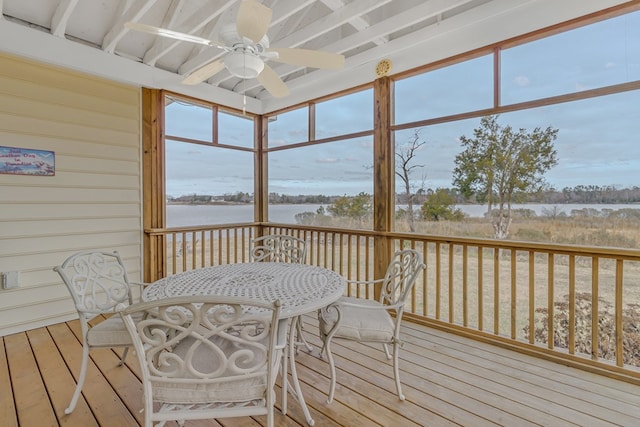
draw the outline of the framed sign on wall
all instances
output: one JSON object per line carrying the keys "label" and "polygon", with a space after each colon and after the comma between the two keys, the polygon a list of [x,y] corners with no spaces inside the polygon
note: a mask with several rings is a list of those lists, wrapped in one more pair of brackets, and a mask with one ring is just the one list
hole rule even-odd
{"label": "framed sign on wall", "polygon": [[0,146],[0,174],[28,175],[47,176],[55,176],[55,153],[51,151],[2,146]]}

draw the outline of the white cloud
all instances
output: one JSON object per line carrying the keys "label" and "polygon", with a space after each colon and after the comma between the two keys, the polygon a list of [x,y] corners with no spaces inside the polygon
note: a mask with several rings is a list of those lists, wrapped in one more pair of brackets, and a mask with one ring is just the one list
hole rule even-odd
{"label": "white cloud", "polygon": [[517,86],[529,86],[530,82],[529,78],[527,76],[521,75],[520,76],[516,76],[514,80]]}
{"label": "white cloud", "polygon": [[321,159],[316,159],[315,162],[318,163],[335,163],[339,162],[339,159],[335,158],[325,158]]}

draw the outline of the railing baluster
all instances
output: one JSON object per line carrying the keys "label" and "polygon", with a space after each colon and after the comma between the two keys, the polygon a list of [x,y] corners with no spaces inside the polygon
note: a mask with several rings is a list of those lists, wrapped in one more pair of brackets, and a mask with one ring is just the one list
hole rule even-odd
{"label": "railing baluster", "polygon": [[484,329],[484,312],[483,308],[484,304],[483,289],[483,263],[483,259],[484,247],[479,245],[478,248],[478,288],[477,292],[478,298],[478,330],[483,331]]}
{"label": "railing baluster", "polygon": [[624,334],[623,327],[623,263],[621,259],[617,259],[616,262],[615,287],[615,331],[616,353],[616,365],[622,367],[624,363],[623,334]]}
{"label": "railing baluster", "polygon": [[449,322],[453,324],[454,318],[454,289],[453,285],[454,279],[453,273],[454,257],[454,246],[451,242],[447,245],[448,249],[448,300]]}
{"label": "railing baluster", "polygon": [[177,249],[177,242],[176,244],[177,237],[176,233],[172,233],[171,235],[172,239],[172,272],[174,275],[177,271],[177,266],[176,268],[177,262],[177,253],[176,255]]}
{"label": "railing baluster", "polygon": [[439,320],[441,315],[440,305],[441,303],[441,250],[442,250],[440,242],[437,242],[435,247],[436,257],[435,267],[436,269],[436,289],[435,296],[436,300],[435,305],[435,318]]}
{"label": "railing baluster", "polygon": [[[428,275],[428,267],[423,270],[422,274],[423,280],[423,285],[422,283],[423,293],[423,309],[422,309],[424,317],[428,316]],[[423,242],[423,263],[428,266],[428,244],[425,242]]]}
{"label": "railing baluster", "polygon": [[530,249],[528,258],[529,262],[529,299],[528,303],[529,315],[529,343],[534,345],[535,341],[535,252]]}
{"label": "railing baluster", "polygon": [[511,281],[510,285],[511,287],[511,294],[510,296],[511,300],[510,305],[510,323],[511,339],[516,339],[516,325],[517,327],[516,316],[517,312],[516,309],[517,297],[516,293],[517,285],[516,287],[517,256],[516,249],[511,249]]}
{"label": "railing baluster", "polygon": [[570,255],[569,258],[569,311],[568,348],[569,354],[575,354],[575,333],[576,311],[575,274],[575,264],[576,260],[575,255]]}
{"label": "railing baluster", "polygon": [[469,303],[468,296],[468,245],[464,244],[462,246],[462,298],[463,308],[462,306],[463,314],[463,326],[468,328],[468,307]]}
{"label": "railing baluster", "polygon": [[592,360],[597,360],[599,357],[598,351],[599,333],[599,262],[599,258],[593,256],[592,261],[592,308],[591,319],[592,337],[591,356]]}
{"label": "railing baluster", "polygon": [[499,322],[500,318],[500,300],[499,296],[500,292],[500,248],[493,248],[494,260],[493,264],[494,276],[494,299],[493,303],[494,309],[494,334],[497,335],[499,334],[500,326]]}
{"label": "railing baluster", "polygon": [[186,271],[187,269],[187,244],[186,233],[182,232],[184,233],[181,233],[182,243],[182,271]]}
{"label": "railing baluster", "polygon": [[548,348],[552,350],[554,347],[554,270],[555,262],[553,253],[548,253],[548,281],[547,285],[548,289],[547,302],[548,318],[547,322],[548,324],[547,331],[548,329],[547,344]]}

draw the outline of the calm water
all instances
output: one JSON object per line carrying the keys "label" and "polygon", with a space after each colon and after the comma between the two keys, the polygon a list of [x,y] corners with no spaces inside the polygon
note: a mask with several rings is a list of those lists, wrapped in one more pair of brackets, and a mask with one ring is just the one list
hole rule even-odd
{"label": "calm water", "polygon": [[[169,227],[246,222],[253,222],[253,205],[231,205],[227,206],[213,205],[167,205],[167,222]],[[607,209],[616,210],[626,208],[640,209],[640,205],[636,204],[574,204],[560,205],[538,204],[525,204],[521,205],[514,205],[513,209],[525,208],[533,210],[537,215],[541,215],[545,209],[557,208],[558,212],[563,212],[568,215],[575,209],[593,208],[598,210]],[[316,204],[295,204],[291,205],[272,205],[269,209],[269,221],[295,224],[295,215],[304,212],[315,212],[322,205]],[[458,207],[466,214],[472,217],[482,217],[486,211],[486,206],[480,205],[459,205]]]}

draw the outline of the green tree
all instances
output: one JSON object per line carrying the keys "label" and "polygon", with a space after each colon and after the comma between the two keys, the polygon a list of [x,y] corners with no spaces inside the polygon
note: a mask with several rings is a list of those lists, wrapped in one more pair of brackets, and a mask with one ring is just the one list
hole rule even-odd
{"label": "green tree", "polygon": [[[475,194],[478,200],[488,204],[488,215],[491,219],[495,238],[506,239],[512,219],[511,212],[511,204],[519,194],[538,191],[545,185],[544,174],[559,162],[553,142],[557,137],[558,130],[549,127],[545,129],[537,128],[530,132],[522,128],[516,131],[510,126],[501,127],[497,122],[498,115],[482,117],[479,128],[474,129],[474,138],[460,136],[460,142],[464,150],[456,156],[453,177],[453,185],[457,187],[461,193],[467,197]],[[497,209],[492,209],[495,203]]]}
{"label": "green tree", "polygon": [[452,220],[462,220],[464,217],[464,213],[459,209],[454,207],[454,198],[444,189],[437,189],[436,191],[428,195],[421,208],[422,218],[427,221]]}
{"label": "green tree", "polygon": [[344,217],[359,221],[362,221],[370,216],[372,212],[371,197],[369,194],[362,192],[356,196],[352,197],[345,196],[337,198],[333,203],[327,207],[327,211],[334,217]]}

